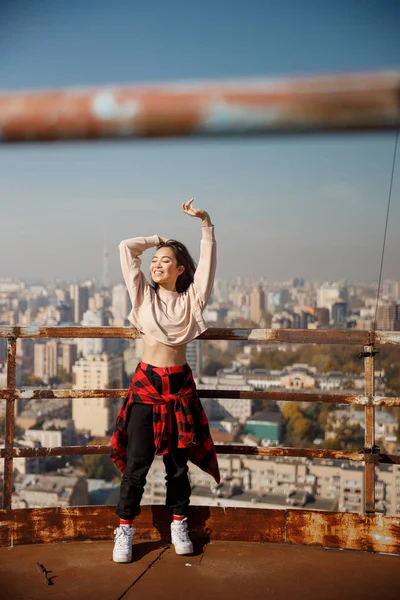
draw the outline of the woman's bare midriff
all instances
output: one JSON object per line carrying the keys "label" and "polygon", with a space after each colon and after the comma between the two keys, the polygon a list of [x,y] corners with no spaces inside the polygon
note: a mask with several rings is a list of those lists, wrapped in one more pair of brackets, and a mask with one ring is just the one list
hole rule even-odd
{"label": "woman's bare midriff", "polygon": [[144,335],[142,336],[143,344],[143,362],[157,367],[178,366],[186,363],[186,350],[187,344],[183,344],[178,346],[169,346],[149,338]]}

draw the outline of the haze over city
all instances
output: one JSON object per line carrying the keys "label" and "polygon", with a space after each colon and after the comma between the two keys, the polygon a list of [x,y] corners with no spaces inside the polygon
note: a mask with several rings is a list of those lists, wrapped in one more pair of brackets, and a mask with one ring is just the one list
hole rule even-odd
{"label": "haze over city", "polygon": [[[394,133],[329,137],[209,141],[175,140],[2,147],[0,151],[0,189],[3,202],[0,277],[36,279],[82,279],[101,276],[104,240],[106,231],[111,280],[120,281],[117,246],[120,240],[131,236],[158,234],[183,240],[197,258],[200,235],[198,223],[179,212],[181,202],[192,197],[213,216],[219,247],[217,277],[222,278],[241,276],[281,280],[297,276],[320,280],[343,279],[377,281],[394,144]],[[43,1],[37,7],[25,1],[1,6],[1,19],[5,26],[1,42],[1,91],[119,83],[178,81],[264,76],[278,77],[331,72],[398,68],[400,61],[398,38],[400,11],[398,2],[369,2],[360,7],[345,2],[291,3],[289,20],[288,6],[252,1],[227,12],[222,2],[213,2],[212,15],[207,4],[168,3],[155,2],[139,8],[125,1],[112,6],[109,2],[64,3]],[[399,279],[399,242],[395,236],[400,224],[398,168],[395,177],[383,277]]]}

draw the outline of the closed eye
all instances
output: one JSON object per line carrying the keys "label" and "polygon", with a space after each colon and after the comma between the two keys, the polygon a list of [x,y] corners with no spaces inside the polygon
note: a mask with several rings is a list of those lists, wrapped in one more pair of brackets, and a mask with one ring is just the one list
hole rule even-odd
{"label": "closed eye", "polygon": [[[160,258],[163,260],[171,261],[172,260],[171,257],[168,256],[164,256]],[[153,256],[152,262],[156,262],[158,259],[159,258],[155,256],[154,258]]]}

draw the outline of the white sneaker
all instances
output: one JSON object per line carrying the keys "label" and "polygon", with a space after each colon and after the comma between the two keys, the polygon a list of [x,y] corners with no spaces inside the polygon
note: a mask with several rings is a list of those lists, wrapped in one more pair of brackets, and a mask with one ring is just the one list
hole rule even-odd
{"label": "white sneaker", "polygon": [[114,530],[115,538],[114,537],[113,561],[119,563],[126,563],[131,562],[132,558],[132,540],[134,532],[134,528],[129,526],[120,526]]}
{"label": "white sneaker", "polygon": [[187,517],[183,518],[185,519],[172,521],[171,526],[171,539],[173,546],[174,544],[176,554],[180,555],[193,554],[193,545],[191,541],[189,536],[188,529]]}

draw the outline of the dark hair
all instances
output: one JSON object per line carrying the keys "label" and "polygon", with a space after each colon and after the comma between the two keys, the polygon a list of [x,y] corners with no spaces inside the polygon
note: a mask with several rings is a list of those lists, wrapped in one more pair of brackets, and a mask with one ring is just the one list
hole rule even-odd
{"label": "dark hair", "polygon": [[[185,292],[193,282],[196,269],[196,264],[194,261],[185,245],[176,240],[171,239],[165,242],[161,242],[157,247],[157,251],[161,248],[170,248],[173,250],[178,266],[184,266],[184,270],[182,274],[177,277],[176,284],[176,290],[180,293]],[[158,285],[151,279],[151,284],[157,291]]]}

